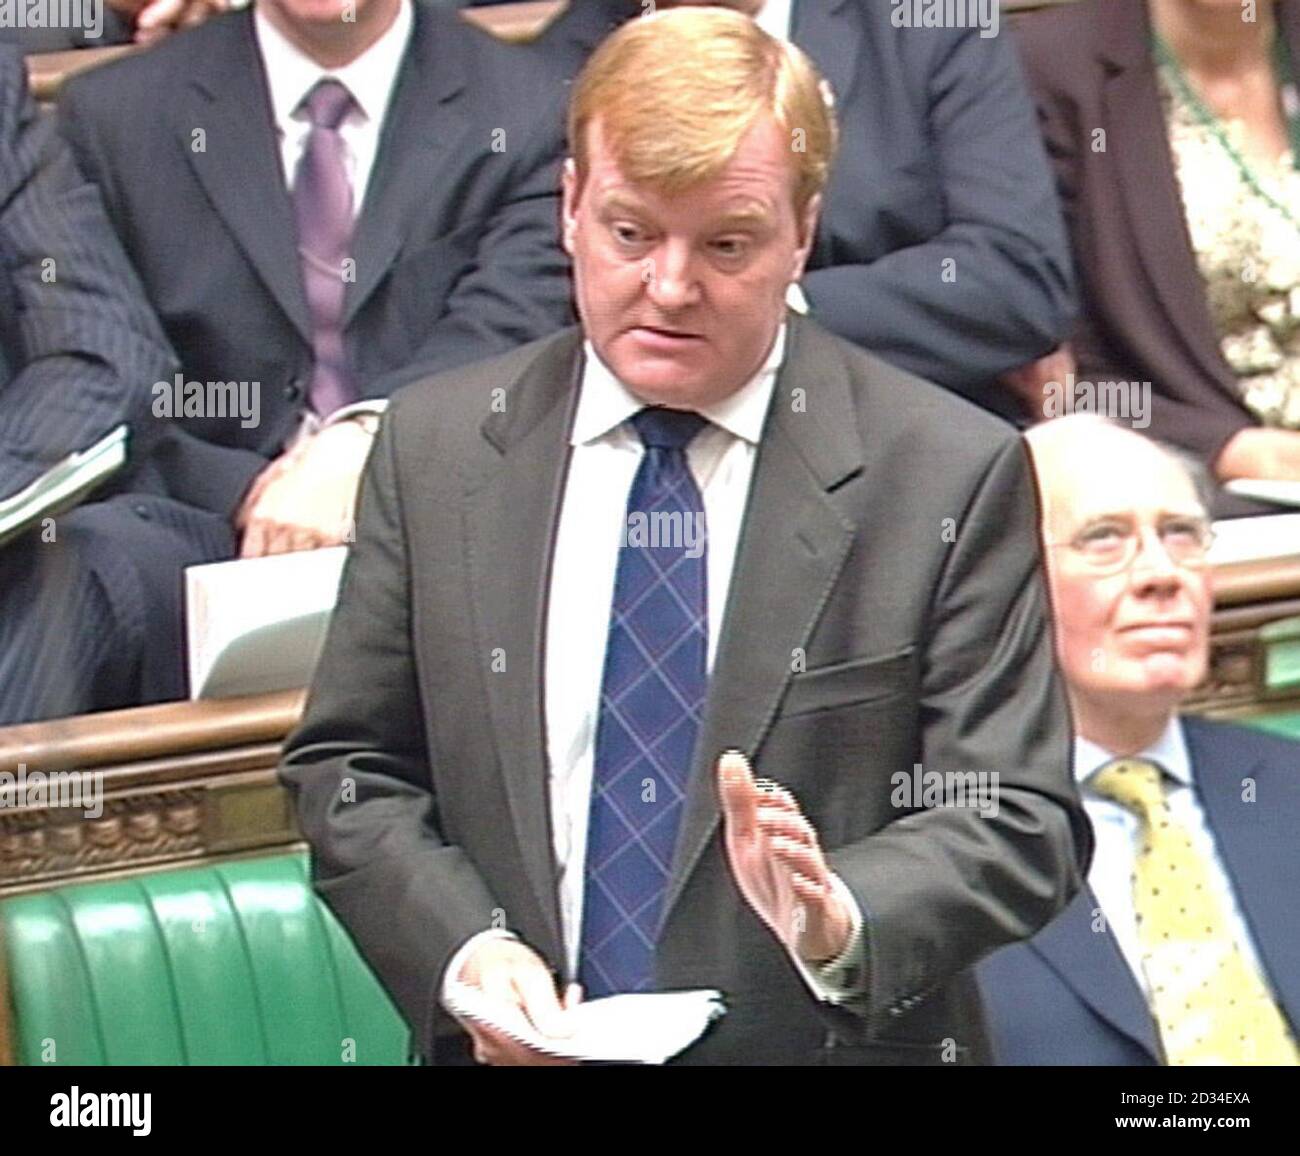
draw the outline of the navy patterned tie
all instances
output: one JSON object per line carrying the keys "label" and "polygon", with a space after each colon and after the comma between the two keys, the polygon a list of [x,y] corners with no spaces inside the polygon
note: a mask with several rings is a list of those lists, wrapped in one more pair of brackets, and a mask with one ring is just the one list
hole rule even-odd
{"label": "navy patterned tie", "polygon": [[312,126],[296,169],[293,194],[301,268],[313,329],[313,371],[308,395],[314,410],[323,417],[353,399],[355,391],[349,378],[344,353],[342,323],[345,288],[343,261],[349,256],[353,229],[353,196],[344,161],[344,145],[338,129],[355,103],[348,89],[338,80],[324,79],[318,82],[301,102]]}
{"label": "navy patterned tie", "polygon": [[648,408],[631,418],[646,448],[629,494],[624,544],[619,552],[598,719],[586,858],[579,974],[587,997],[651,989],[663,901],[685,800],[686,788],[707,690],[706,554],[702,497],[688,466],[684,448],[707,422],[696,414]]}

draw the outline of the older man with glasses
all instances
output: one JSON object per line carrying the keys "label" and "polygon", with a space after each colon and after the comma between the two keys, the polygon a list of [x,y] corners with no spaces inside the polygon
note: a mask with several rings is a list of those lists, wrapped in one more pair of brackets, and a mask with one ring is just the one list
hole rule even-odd
{"label": "older man with glasses", "polygon": [[1087,888],[1032,940],[998,951],[979,967],[996,1057],[1002,1063],[1145,1064],[1296,1064],[1300,1009],[1300,918],[1294,897],[1300,890],[1300,745],[1248,729],[1179,716],[1177,708],[1206,675],[1212,594],[1207,555],[1212,535],[1195,466],[1139,435],[1094,416],[1079,415],[1044,424],[1028,434],[1038,473],[1059,660],[1066,679],[1075,728],[1075,772],[1097,840]]}

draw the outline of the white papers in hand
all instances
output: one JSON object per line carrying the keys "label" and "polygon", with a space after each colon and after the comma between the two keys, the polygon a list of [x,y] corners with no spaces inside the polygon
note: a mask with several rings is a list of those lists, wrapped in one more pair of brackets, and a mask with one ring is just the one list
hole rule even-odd
{"label": "white papers in hand", "polygon": [[540,1052],[559,1057],[591,1061],[662,1064],[699,1039],[711,1022],[726,1012],[721,993],[715,990],[613,995],[584,1002],[562,1013],[572,1034],[564,1037],[546,1036],[538,1032],[519,1009],[482,994],[479,989],[455,981],[448,986],[445,1003],[456,1016],[481,1022]]}

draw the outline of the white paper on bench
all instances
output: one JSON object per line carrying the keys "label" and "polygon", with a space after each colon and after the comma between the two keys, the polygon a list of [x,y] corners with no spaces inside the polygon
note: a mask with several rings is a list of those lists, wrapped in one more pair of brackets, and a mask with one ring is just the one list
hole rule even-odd
{"label": "white paper on bench", "polygon": [[187,567],[185,574],[190,698],[220,698],[304,687],[310,682],[335,602],[347,547],[337,547]]}
{"label": "white paper on bench", "polygon": [[1234,479],[1225,483],[1223,488],[1229,492],[1244,497],[1280,505],[1300,507],[1300,482],[1283,480],[1261,479]]}
{"label": "white paper on bench", "polygon": [[698,1039],[712,1021],[726,1012],[721,993],[710,989],[661,993],[622,994],[586,1001],[563,1013],[572,1034],[566,1037],[541,1036],[518,1008],[482,994],[478,989],[457,981],[448,985],[446,1000],[449,1009],[459,1016],[487,1024],[534,1049],[555,1056],[582,1060],[662,1064]]}
{"label": "white paper on bench", "polygon": [[1220,520],[1214,523],[1215,538],[1209,554],[1209,561],[1215,565],[1300,555],[1300,514],[1289,513]]}

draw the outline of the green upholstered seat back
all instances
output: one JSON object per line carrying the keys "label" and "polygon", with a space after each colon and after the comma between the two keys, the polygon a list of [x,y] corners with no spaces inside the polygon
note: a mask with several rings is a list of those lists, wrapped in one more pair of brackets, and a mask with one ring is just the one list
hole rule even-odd
{"label": "green upholstered seat back", "polygon": [[306,854],[291,854],[235,861],[218,865],[133,876],[119,881],[75,885],[0,902],[0,944],[8,973],[17,1063],[28,1064],[406,1064],[408,1028],[340,925],[311,888]]}
{"label": "green upholstered seat back", "polygon": [[1300,740],[1300,713],[1293,712],[1273,715],[1254,716],[1240,720],[1245,724],[1283,737]]}

